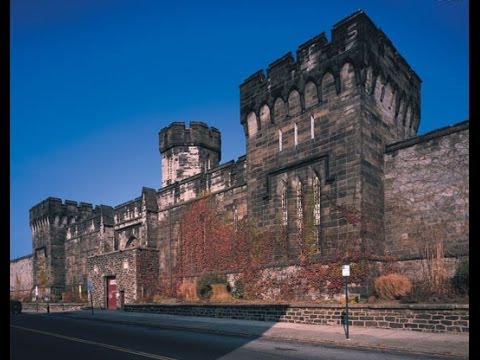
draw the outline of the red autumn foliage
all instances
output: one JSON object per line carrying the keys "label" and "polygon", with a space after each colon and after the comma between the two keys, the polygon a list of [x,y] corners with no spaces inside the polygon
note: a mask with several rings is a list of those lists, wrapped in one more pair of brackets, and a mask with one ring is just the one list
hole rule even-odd
{"label": "red autumn foliage", "polygon": [[[298,243],[298,270],[291,272],[286,272],[279,276],[279,273],[264,271],[269,266],[273,266],[274,249],[282,249],[278,242],[282,237],[277,233],[259,230],[254,221],[244,218],[238,223],[236,228],[228,221],[217,207],[213,196],[206,196],[185,207],[180,225],[180,229],[177,259],[172,276],[160,279],[157,289],[160,293],[175,297],[183,279],[193,279],[204,274],[213,273],[227,273],[236,274],[236,279],[243,284],[242,294],[244,299],[261,299],[267,297],[276,300],[294,300],[298,295],[313,291],[326,293],[333,295],[342,291],[344,280],[341,274],[341,266],[347,259],[345,255],[339,253],[332,259],[320,263],[314,260],[311,249],[313,236],[304,230],[303,243]],[[368,275],[368,265],[357,256],[348,255],[353,271],[349,282],[362,284]],[[282,261],[288,258],[286,253],[280,255]],[[354,215],[349,221],[357,222]]]}
{"label": "red autumn foliage", "polygon": [[180,252],[176,270],[179,275],[184,276],[193,276],[204,273],[211,272],[222,272],[231,269],[233,253],[233,226],[223,221],[221,214],[217,210],[213,198],[209,197],[205,197],[188,206],[185,210],[183,216],[180,226],[181,232],[179,240],[180,242],[179,246]]}

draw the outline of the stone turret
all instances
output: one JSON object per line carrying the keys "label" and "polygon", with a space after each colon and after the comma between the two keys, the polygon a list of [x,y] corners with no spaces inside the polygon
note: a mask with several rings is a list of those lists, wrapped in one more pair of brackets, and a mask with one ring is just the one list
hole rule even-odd
{"label": "stone turret", "polygon": [[205,172],[219,164],[221,157],[221,134],[217,129],[202,122],[196,122],[192,121],[189,128],[186,127],[184,122],[175,122],[160,131],[159,136],[159,146],[162,158],[162,186],[166,186],[200,173]]}

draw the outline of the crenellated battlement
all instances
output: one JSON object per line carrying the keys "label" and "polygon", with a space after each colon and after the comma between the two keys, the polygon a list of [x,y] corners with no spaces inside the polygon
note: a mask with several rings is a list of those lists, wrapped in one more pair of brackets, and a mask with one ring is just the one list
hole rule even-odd
{"label": "crenellated battlement", "polygon": [[68,219],[75,218],[86,218],[92,215],[94,211],[93,206],[91,203],[72,201],[74,200],[66,200],[62,202],[62,199],[54,197],[49,197],[31,208],[30,211],[30,223],[32,224],[39,221],[48,219],[53,224],[55,217],[68,218]]}
{"label": "crenellated battlement", "polygon": [[[386,91],[393,100],[388,105],[392,119],[404,128],[405,136],[413,136],[418,129],[420,116],[420,90],[421,80],[395,48],[381,29],[377,27],[363,11],[360,10],[334,25],[331,31],[331,42],[328,42],[325,31],[300,45],[296,52],[296,61],[290,52],[271,63],[266,70],[259,70],[245,80],[240,86],[241,110],[240,108],[241,121],[247,137],[261,128],[262,123],[259,119],[264,106],[268,106],[269,119],[272,124],[278,122],[278,118],[284,118],[279,112],[286,112],[286,117],[291,116],[288,100],[294,91],[298,92],[300,111],[304,111],[316,104],[324,105],[331,94],[330,85],[331,82],[334,96],[340,96],[347,86],[352,86],[358,91],[377,98],[376,101],[382,102]],[[346,84],[343,73],[353,71],[353,84]],[[276,114],[275,107],[279,101],[283,102]],[[253,124],[248,124],[249,117]]]}
{"label": "crenellated battlement", "polygon": [[299,46],[296,54],[297,60],[300,63],[305,62],[305,59],[309,59],[310,54],[313,53],[325,52],[328,47],[328,41],[325,32],[324,32],[307,41]]}
{"label": "crenellated battlement", "polygon": [[207,171],[209,169],[218,165],[221,158],[221,135],[218,129],[209,126],[203,122],[191,121],[188,129],[183,122],[175,122],[162,129],[159,134],[159,145],[162,158],[162,186],[169,185],[186,178]]}
{"label": "crenellated battlement", "polygon": [[84,218],[74,223],[67,226],[67,230],[66,239],[70,240],[74,238],[83,237],[89,234],[100,231],[102,226],[114,226],[114,210],[111,206],[103,205],[97,205],[89,216]]}
{"label": "crenellated battlement", "polygon": [[184,122],[174,122],[160,131],[159,136],[160,152],[163,153],[176,146],[200,146],[215,151],[220,151],[221,147],[221,136],[219,130],[213,127],[209,127],[206,123],[197,121],[191,121],[189,129]]}

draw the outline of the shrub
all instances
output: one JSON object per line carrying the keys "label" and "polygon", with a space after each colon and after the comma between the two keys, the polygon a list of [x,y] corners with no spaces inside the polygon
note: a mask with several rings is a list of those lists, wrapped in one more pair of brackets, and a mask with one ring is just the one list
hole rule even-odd
{"label": "shrub", "polygon": [[469,290],[469,260],[467,259],[458,263],[454,277],[452,279],[452,284],[457,293],[464,295],[468,294]]}
{"label": "shrub", "polygon": [[197,285],[195,282],[187,281],[185,282],[184,282],[179,285],[179,289],[177,293],[179,294],[182,299],[189,301],[194,301],[198,300],[197,293]]}
{"label": "shrub", "polygon": [[152,301],[155,303],[160,303],[162,302],[164,298],[163,296],[159,294],[155,294],[153,297]]}
{"label": "shrub", "polygon": [[406,295],[411,291],[412,287],[412,283],[406,276],[399,274],[392,273],[392,274],[383,275],[376,278],[374,284],[375,289],[380,298],[390,300],[398,299]]}
{"label": "shrub", "polygon": [[79,295],[77,291],[68,290],[64,292],[62,292],[61,297],[61,301],[64,302],[82,302],[82,300]]}
{"label": "shrub", "polygon": [[449,291],[441,293],[433,292],[430,285],[427,280],[423,280],[414,282],[411,291],[405,296],[401,298],[400,303],[439,303],[443,304],[454,303],[465,303],[466,300],[464,296],[457,293],[453,291]]}
{"label": "shrub", "polygon": [[226,277],[218,274],[213,274],[205,274],[200,277],[197,282],[197,290],[199,298],[204,299],[209,299],[212,293],[212,284],[223,284],[227,285],[227,289],[230,291],[228,286],[228,282]]}
{"label": "shrub", "polygon": [[425,303],[432,302],[434,296],[430,288],[428,281],[417,281],[412,285],[412,289],[409,293],[402,297],[401,303],[408,303],[406,304],[415,303]]}
{"label": "shrub", "polygon": [[244,297],[244,284],[243,280],[239,279],[237,279],[234,284],[234,289],[232,293],[232,296],[236,299],[243,299]]}

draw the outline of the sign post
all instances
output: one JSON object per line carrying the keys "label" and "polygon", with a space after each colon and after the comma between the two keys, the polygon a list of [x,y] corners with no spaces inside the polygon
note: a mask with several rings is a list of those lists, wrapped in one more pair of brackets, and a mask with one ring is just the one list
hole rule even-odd
{"label": "sign post", "polygon": [[348,312],[348,305],[349,301],[348,296],[348,287],[347,289],[348,283],[348,278],[350,275],[350,265],[347,264],[342,266],[342,276],[345,277],[345,287],[346,303],[345,320],[343,321],[343,316],[341,321],[344,322],[344,328],[345,330],[346,338],[349,339],[349,333]]}
{"label": "sign post", "polygon": [[87,285],[88,293],[90,298],[91,304],[91,309],[92,315],[94,315],[93,300],[93,294],[92,290],[93,290],[92,282],[90,278],[89,277],[87,281]]}

